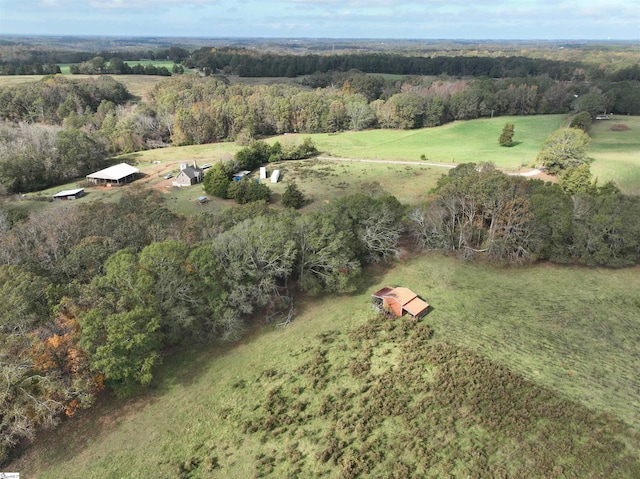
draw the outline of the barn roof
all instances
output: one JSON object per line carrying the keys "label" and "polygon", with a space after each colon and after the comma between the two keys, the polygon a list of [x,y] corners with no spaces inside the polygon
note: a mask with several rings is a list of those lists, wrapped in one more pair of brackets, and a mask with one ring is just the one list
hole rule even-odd
{"label": "barn roof", "polygon": [[418,296],[414,292],[407,288],[402,287],[392,288],[386,286],[372,295],[379,298],[392,298],[404,306]]}
{"label": "barn roof", "polygon": [[59,192],[52,196],[55,197],[53,198],[60,197],[75,196],[84,191],[83,187],[79,189],[65,190]]}
{"label": "barn roof", "polygon": [[428,310],[429,304],[417,297],[416,293],[407,288],[401,287],[393,288],[389,287],[385,287],[372,294],[372,296],[381,299],[391,299],[397,301],[401,306],[403,310],[415,317],[419,317]]}
{"label": "barn roof", "polygon": [[417,317],[423,314],[429,307],[429,305],[416,296],[416,297],[407,303],[403,305],[403,309],[413,316]]}
{"label": "barn roof", "polygon": [[91,178],[95,179],[117,181],[127,177],[131,175],[139,173],[139,169],[125,163],[121,163],[107,168],[91,174],[87,175],[87,178]]}

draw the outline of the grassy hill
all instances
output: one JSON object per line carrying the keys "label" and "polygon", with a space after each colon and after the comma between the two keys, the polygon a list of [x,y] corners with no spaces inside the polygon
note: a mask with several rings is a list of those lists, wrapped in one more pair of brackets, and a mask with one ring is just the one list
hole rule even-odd
{"label": "grassy hill", "polygon": [[[565,124],[568,118],[564,115],[546,115],[526,117],[505,117],[455,122],[438,127],[415,130],[374,130],[348,133],[311,135],[319,149],[332,155],[355,158],[410,160],[419,161],[422,154],[430,161],[455,164],[469,162],[484,162],[491,161],[500,167],[514,171],[523,166],[528,167],[533,165],[537,154],[542,144],[548,135]],[[498,139],[506,122],[515,123],[514,148],[499,147]]]}
{"label": "grassy hill", "polygon": [[[297,299],[297,320],[284,330],[268,326],[257,329],[238,344],[193,348],[166,358],[150,391],[130,400],[109,398],[42,439],[8,468],[31,478],[174,477],[413,477],[636,477],[640,474],[640,409],[637,373],[640,366],[638,299],[639,269],[611,270],[545,266],[505,269],[434,255],[423,255],[386,267],[368,269],[357,294]],[[422,322],[378,320],[368,304],[371,292],[383,285],[405,285],[422,295],[434,308]]]}

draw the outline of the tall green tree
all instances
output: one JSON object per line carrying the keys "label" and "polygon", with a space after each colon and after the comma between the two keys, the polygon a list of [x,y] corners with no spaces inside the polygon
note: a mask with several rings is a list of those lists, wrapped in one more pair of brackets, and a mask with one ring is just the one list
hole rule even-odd
{"label": "tall green tree", "polygon": [[537,161],[542,164],[549,173],[556,174],[565,169],[571,167],[575,167],[588,162],[586,148],[590,141],[589,135],[582,130],[577,128],[563,128],[553,133],[547,138],[540,151],[537,157]]}
{"label": "tall green tree", "polygon": [[219,161],[212,166],[212,168],[208,169],[203,180],[203,185],[205,192],[224,199],[229,198],[228,194],[228,190],[232,180],[231,180],[233,172],[232,166],[230,162]]}
{"label": "tall green tree", "polygon": [[100,309],[95,308],[81,315],[79,319],[82,329],[80,345],[89,355],[91,365],[93,369],[102,373],[110,385],[117,391],[126,393],[138,384],[143,385],[149,384],[153,376],[153,369],[160,359],[159,350],[162,344],[159,319],[153,309],[137,306],[131,310],[110,314]]}
{"label": "tall green tree", "polygon": [[288,183],[286,188],[282,195],[281,201],[282,205],[288,208],[298,209],[303,206],[306,200],[304,193],[300,190],[295,182]]}
{"label": "tall green tree", "polygon": [[509,122],[505,124],[498,141],[500,146],[509,147],[513,147],[514,128],[514,124]]}
{"label": "tall green tree", "polygon": [[361,267],[356,255],[353,234],[348,230],[341,230],[327,213],[314,213],[298,216],[294,223],[292,233],[296,243],[297,254],[295,266],[295,273],[302,290],[314,294],[322,292],[346,292],[353,291],[355,287],[353,280],[359,275]]}

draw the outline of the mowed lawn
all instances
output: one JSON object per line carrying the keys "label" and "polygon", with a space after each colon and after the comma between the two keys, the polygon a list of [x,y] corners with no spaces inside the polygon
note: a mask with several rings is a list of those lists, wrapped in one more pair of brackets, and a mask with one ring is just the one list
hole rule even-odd
{"label": "mowed lawn", "polygon": [[[544,141],[551,133],[565,124],[568,119],[565,115],[542,115],[529,117],[505,117],[455,122],[438,127],[415,130],[372,130],[346,133],[310,135],[320,151],[331,156],[367,159],[383,159],[421,161],[422,154],[430,162],[454,164],[470,162],[492,162],[501,168],[515,171],[522,167],[530,167],[535,165],[535,159]],[[497,141],[506,122],[515,124],[514,146],[510,148],[500,147]]]}
{"label": "mowed lawn", "polygon": [[[591,166],[592,171],[601,184],[607,181],[612,181],[616,183],[626,192],[632,194],[640,194],[640,116],[622,116],[614,115],[610,120],[594,121],[590,132],[591,142],[588,148],[588,154],[594,160]],[[611,128],[615,125],[622,125],[630,129],[624,131],[616,131]]]}
{"label": "mowed lawn", "polygon": [[[326,351],[331,373],[358,351],[340,338],[356,327],[372,321],[370,294],[383,285],[403,285],[422,295],[434,308],[424,320],[434,331],[433,341],[442,341],[475,352],[597,412],[608,412],[631,428],[615,428],[620,446],[639,454],[640,404],[638,399],[640,359],[640,298],[640,269],[613,270],[576,268],[547,265],[502,269],[426,253],[390,267],[379,266],[366,271],[357,294],[297,299],[297,319],[285,330],[266,325],[235,345],[195,348],[165,359],[149,392],[133,399],[102,401],[95,410],[80,415],[46,437],[9,468],[31,478],[87,478],[118,477],[145,478],[154,473],[169,477],[211,477],[205,469],[219,461],[222,468],[213,472],[219,477],[255,477],[256,471],[271,467],[270,458],[292,455],[291,446],[316,470],[312,477],[323,477],[328,469],[319,462],[314,466],[318,447],[323,448],[329,420],[312,422],[293,433],[274,436],[242,432],[242,426],[257,410],[280,398],[278,391],[297,394],[310,401],[308,411],[318,410],[322,390],[316,393],[301,386],[295,372],[308,361],[322,365],[321,349]],[[452,429],[443,423],[441,427],[454,436],[443,436],[435,429],[428,435],[435,451],[450,455],[452,445],[463,454],[482,454],[484,429],[476,426]],[[403,343],[378,344],[371,373],[392,363]],[[508,463],[522,461],[517,442],[503,445],[490,459]],[[554,422],[543,419],[536,423],[542,430],[521,441],[544,444],[555,435],[544,427]],[[348,391],[353,377],[328,375],[330,391]],[[381,426],[390,434],[397,434],[399,425],[390,419]],[[581,448],[581,436],[567,437],[567,441]],[[429,366],[425,364],[425,384],[430,382]],[[409,454],[404,461],[422,460]],[[191,476],[183,465],[194,467]]]}

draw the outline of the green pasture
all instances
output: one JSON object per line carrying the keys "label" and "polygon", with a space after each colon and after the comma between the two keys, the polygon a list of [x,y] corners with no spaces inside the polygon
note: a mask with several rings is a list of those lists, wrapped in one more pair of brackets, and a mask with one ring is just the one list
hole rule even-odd
{"label": "green pasture", "polygon": [[[588,148],[588,154],[594,160],[591,166],[592,173],[597,176],[600,184],[610,180],[617,183],[623,191],[632,194],[640,194],[640,116],[618,116],[614,115],[610,120],[594,121],[590,130],[591,142]],[[615,125],[624,125],[630,129],[625,131],[616,131],[611,128]]]}
{"label": "green pasture", "polygon": [[[522,167],[529,167],[535,164],[535,159],[544,141],[548,135],[566,123],[566,115],[545,115],[528,117],[505,117],[454,122],[440,127],[415,130],[371,130],[365,131],[310,135],[320,151],[330,156],[365,159],[378,159],[420,161],[423,154],[429,162],[455,164],[470,162],[493,162],[499,167],[511,171],[515,171]],[[497,141],[506,122],[515,124],[514,147],[509,148],[500,147]]]}
{"label": "green pasture", "polygon": [[[636,477],[640,469],[640,406],[637,373],[640,367],[639,269],[588,269],[543,265],[503,269],[427,253],[389,267],[368,268],[356,294],[297,299],[297,319],[285,330],[263,325],[261,314],[255,315],[255,329],[237,344],[190,348],[165,359],[150,390],[131,399],[104,398],[91,410],[80,414],[41,439],[8,468],[31,478],[178,477],[338,477],[349,467],[357,467],[374,455],[370,478],[405,470],[403,477],[466,477],[474,473],[485,477],[615,477]],[[431,304],[433,310],[417,325],[400,321],[379,323],[370,308],[370,294],[383,285],[401,285],[413,289]],[[427,339],[424,323],[433,329],[433,339]],[[525,383],[505,371],[526,377]],[[435,380],[445,373],[449,379]]]}
{"label": "green pasture", "polygon": [[144,66],[148,65],[152,65],[156,67],[166,67],[171,73],[174,63],[173,61],[165,60],[135,60],[133,61],[125,61],[125,63],[132,67],[138,64],[140,64]]}
{"label": "green pasture", "polygon": [[[144,65],[153,65],[157,67],[166,67],[171,73],[174,63],[173,61],[151,60],[135,60],[133,61],[125,61],[125,63],[132,67],[138,64]],[[59,66],[62,74],[66,75],[70,74],[70,66],[73,64],[62,64],[62,63],[57,65]],[[184,71],[192,71],[187,69]],[[104,59],[108,61],[110,59]]]}

